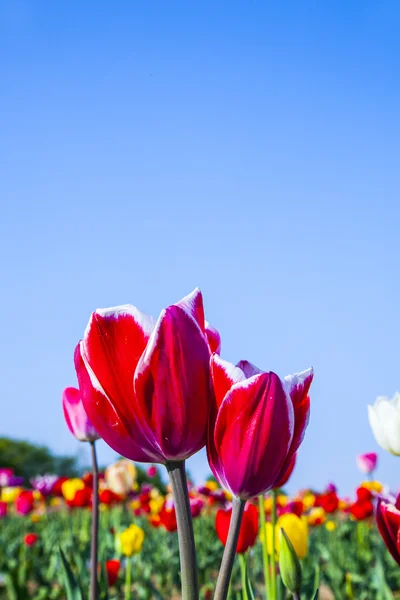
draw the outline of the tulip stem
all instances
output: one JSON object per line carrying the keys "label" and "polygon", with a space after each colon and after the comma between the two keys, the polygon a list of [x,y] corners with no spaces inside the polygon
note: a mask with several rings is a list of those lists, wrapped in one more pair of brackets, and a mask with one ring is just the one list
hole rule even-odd
{"label": "tulip stem", "polygon": [[199,596],[198,578],[195,545],[193,527],[184,461],[179,461],[175,462],[170,462],[166,465],[170,478],[176,514],[180,557],[181,571],[182,600],[198,600]]}
{"label": "tulip stem", "polygon": [[220,568],[215,591],[214,600],[226,600],[228,592],[231,575],[235,557],[245,503],[245,501],[235,497],[233,500],[231,519],[227,540]]}
{"label": "tulip stem", "polygon": [[272,534],[272,545],[271,568],[271,600],[277,600],[277,585],[276,562],[276,535],[277,513],[277,490],[273,488],[272,493],[272,510],[271,514]]}
{"label": "tulip stem", "polygon": [[249,600],[247,591],[246,578],[247,573],[246,572],[247,569],[246,564],[246,560],[244,555],[240,554],[239,556],[241,572],[242,592],[242,594],[243,600]]}
{"label": "tulip stem", "polygon": [[93,484],[92,515],[91,548],[91,563],[90,586],[90,596],[91,600],[97,600],[98,596],[98,583],[97,574],[98,552],[98,540],[99,518],[99,504],[98,481],[98,466],[95,442],[91,441],[90,443],[91,447],[92,462]]}
{"label": "tulip stem", "polygon": [[260,523],[260,527],[262,534],[262,542],[263,564],[264,575],[265,585],[265,596],[266,600],[270,600],[271,596],[270,583],[270,568],[268,550],[268,544],[265,513],[264,499],[264,495],[262,494],[258,497],[259,507]]}
{"label": "tulip stem", "polygon": [[131,595],[132,575],[132,560],[130,556],[126,558],[125,573],[125,588],[124,599],[126,600],[130,600]]}

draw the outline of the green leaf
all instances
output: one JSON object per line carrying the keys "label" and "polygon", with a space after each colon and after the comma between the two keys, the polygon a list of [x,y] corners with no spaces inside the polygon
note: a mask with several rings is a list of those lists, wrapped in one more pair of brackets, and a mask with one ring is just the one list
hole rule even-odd
{"label": "green leaf", "polygon": [[320,567],[318,564],[315,570],[314,581],[313,591],[311,596],[311,600],[317,600],[318,598],[319,593],[320,575]]}
{"label": "green leaf", "polygon": [[77,582],[69,564],[60,546],[59,551],[61,560],[64,574],[64,579],[67,597],[67,600],[85,600],[80,586],[78,582]]}

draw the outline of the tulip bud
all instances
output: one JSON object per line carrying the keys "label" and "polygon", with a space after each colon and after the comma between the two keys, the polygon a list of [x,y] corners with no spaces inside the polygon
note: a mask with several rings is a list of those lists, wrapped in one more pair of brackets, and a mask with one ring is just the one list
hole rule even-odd
{"label": "tulip bud", "polygon": [[282,581],[287,589],[294,595],[299,595],[301,590],[302,580],[302,568],[293,546],[289,538],[283,529],[281,527],[280,534],[280,543],[279,564]]}

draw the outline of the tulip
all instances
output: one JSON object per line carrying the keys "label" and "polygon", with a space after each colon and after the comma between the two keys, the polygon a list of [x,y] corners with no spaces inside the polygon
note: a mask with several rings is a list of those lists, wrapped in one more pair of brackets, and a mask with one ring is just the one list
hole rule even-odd
{"label": "tulip", "polygon": [[38,540],[39,539],[37,535],[33,533],[29,533],[25,535],[24,540],[24,544],[27,546],[31,546],[35,545]]}
{"label": "tulip", "polygon": [[106,569],[108,584],[110,587],[114,585],[115,585],[116,581],[117,581],[120,569],[121,564],[119,560],[115,559],[111,559],[111,560],[106,561]]}
{"label": "tulip", "polygon": [[379,531],[388,550],[396,562],[400,565],[400,495],[398,495],[395,505],[384,501],[379,501],[377,508],[376,518]]}
{"label": "tulip", "polygon": [[55,475],[45,475],[41,476],[39,475],[31,479],[31,483],[33,488],[42,494],[42,496],[46,498],[51,495],[55,484],[59,477]]}
{"label": "tulip", "polygon": [[368,415],[371,428],[377,442],[383,449],[388,451],[395,455],[400,455],[400,395],[397,391],[392,399],[382,396],[378,397],[374,405],[368,405]]}
{"label": "tulip", "polygon": [[216,478],[235,496],[244,500],[261,494],[271,489],[284,478],[302,441],[309,417],[309,399],[308,394],[313,376],[313,369],[286,377],[283,382],[274,372],[264,373],[246,361],[242,361],[236,367],[214,354],[211,360],[211,371],[216,403],[212,407],[207,447],[209,464]]}
{"label": "tulip", "polygon": [[280,545],[279,562],[280,572],[283,583],[288,590],[292,593],[295,600],[300,600],[300,594],[302,582],[302,568],[292,543],[284,529],[280,529]]}
{"label": "tulip", "polygon": [[328,493],[321,494],[316,498],[315,505],[317,507],[322,507],[326,513],[331,513],[335,512],[338,508],[339,504],[339,499],[336,492],[326,492]]}
{"label": "tulip", "polygon": [[85,410],[81,397],[80,391],[73,387],[68,387],[64,389],[62,397],[64,416],[68,427],[71,432],[79,441],[86,442],[93,442],[100,437],[91,422]]}
{"label": "tulip", "polygon": [[132,491],[136,478],[136,467],[130,460],[122,459],[111,465],[105,470],[105,480],[109,488],[116,494],[124,496],[128,495],[128,493]]}
{"label": "tulip", "polygon": [[17,513],[22,515],[26,515],[33,511],[34,505],[34,499],[32,491],[23,491],[15,498],[15,508]]}
{"label": "tulip", "polygon": [[361,472],[366,474],[370,474],[376,469],[378,457],[376,453],[372,452],[371,453],[367,453],[356,456],[357,467]]}
{"label": "tulip", "polygon": [[144,530],[135,524],[132,524],[126,529],[120,533],[117,539],[117,546],[122,554],[128,557],[132,556],[134,554],[139,553],[142,547],[144,539]]}
{"label": "tulip", "polygon": [[157,467],[153,465],[147,469],[147,473],[148,477],[153,478],[157,475]]}
{"label": "tulip", "polygon": [[12,469],[4,468],[0,468],[0,488],[5,487],[10,487],[10,483],[14,475],[14,471]]}
{"label": "tulip", "polygon": [[130,304],[108,309],[98,309],[92,315],[82,340],[75,351],[75,363],[82,397],[85,408],[101,437],[119,454],[135,461],[165,464],[169,461],[182,461],[198,451],[205,445],[208,419],[212,396],[210,385],[209,366],[210,349],[204,317],[202,297],[199,290],[195,290],[191,295],[162,311],[157,322]]}
{"label": "tulip", "polygon": [[63,482],[61,486],[62,494],[66,501],[72,501],[74,498],[78,490],[82,490],[85,488],[85,484],[82,479],[76,478],[72,478],[74,479],[69,479]]}
{"label": "tulip", "polygon": [[[238,538],[236,549],[236,553],[243,554],[256,543],[258,532],[258,513],[256,507],[252,504],[248,503],[245,508]],[[232,514],[232,508],[225,510],[221,509],[217,511],[215,523],[216,530],[218,537],[224,546],[226,545]]]}

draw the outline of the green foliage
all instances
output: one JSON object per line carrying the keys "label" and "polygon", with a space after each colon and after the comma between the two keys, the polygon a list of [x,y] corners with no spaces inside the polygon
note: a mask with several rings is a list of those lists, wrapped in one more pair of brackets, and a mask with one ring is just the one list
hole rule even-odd
{"label": "green foliage", "polygon": [[16,440],[6,437],[0,437],[0,468],[10,468],[14,470],[15,475],[24,477],[25,482],[29,482],[32,477],[38,474],[53,473],[58,473],[70,477],[77,476],[79,472],[78,461],[76,457],[60,456],[56,456],[45,446],[39,446],[26,441]]}

